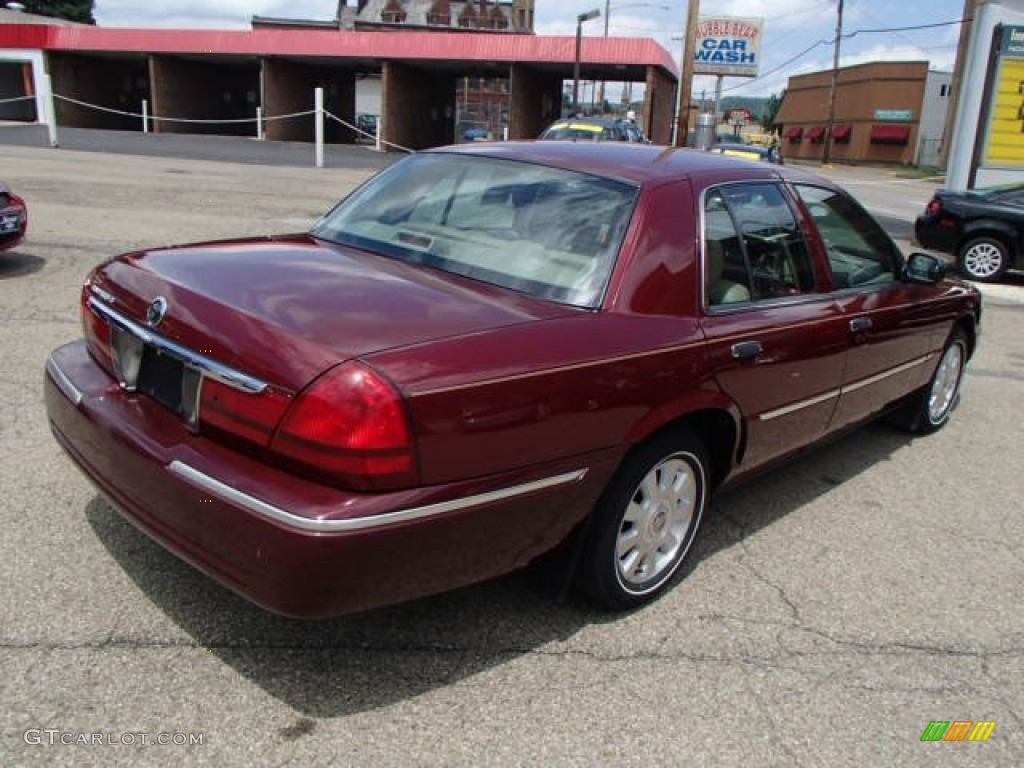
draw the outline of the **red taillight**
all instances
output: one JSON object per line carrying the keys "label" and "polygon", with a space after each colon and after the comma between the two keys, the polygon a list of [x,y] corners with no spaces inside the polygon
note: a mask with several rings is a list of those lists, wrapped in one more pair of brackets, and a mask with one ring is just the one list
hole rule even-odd
{"label": "red taillight", "polygon": [[114,374],[115,368],[110,344],[111,340],[111,332],[109,323],[89,306],[90,291],[87,284],[83,290],[81,303],[83,332],[89,348],[97,361],[108,373]]}
{"label": "red taillight", "polygon": [[391,384],[367,366],[357,363],[348,363],[333,369],[318,379],[296,398],[283,420],[271,445],[272,451],[298,462],[318,473],[338,479],[345,485],[359,490],[389,490],[412,485],[415,480],[415,466],[411,432],[400,395]]}
{"label": "red taillight", "polygon": [[289,397],[270,388],[260,393],[252,393],[241,391],[210,378],[203,380],[200,396],[200,428],[212,427],[262,447],[268,447],[276,427],[291,402]]}
{"label": "red taillight", "polygon": [[929,216],[933,216],[936,215],[942,211],[942,204],[940,200],[936,198],[934,198],[927,204],[925,214]]}

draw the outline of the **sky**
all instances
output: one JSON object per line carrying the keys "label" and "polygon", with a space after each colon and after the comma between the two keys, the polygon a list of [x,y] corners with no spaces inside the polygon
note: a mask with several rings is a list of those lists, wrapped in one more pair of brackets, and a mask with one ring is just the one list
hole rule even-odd
{"label": "sky", "polygon": [[[723,80],[723,95],[762,96],[782,93],[789,76],[832,68],[838,0],[706,0],[701,16],[763,18],[760,71],[757,79],[728,77]],[[964,0],[845,0],[840,66],[883,60],[927,60],[934,69],[952,71],[960,25],[943,23],[960,20],[964,9]],[[95,0],[95,17],[100,26],[247,29],[252,15],[318,19],[334,19],[337,0]],[[597,8],[602,16],[582,25],[586,36],[603,36],[607,19],[609,36],[653,38],[680,61],[687,6],[686,0],[610,0],[610,12],[605,19],[606,0],[536,0],[535,32],[547,35],[575,35],[576,15]],[[692,96],[712,95],[715,85],[713,77],[696,77]],[[918,30],[904,29],[924,25]]]}

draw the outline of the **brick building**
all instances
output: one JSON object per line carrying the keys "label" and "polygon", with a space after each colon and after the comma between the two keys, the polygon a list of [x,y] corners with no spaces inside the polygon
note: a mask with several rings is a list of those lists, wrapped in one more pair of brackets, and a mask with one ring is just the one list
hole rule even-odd
{"label": "brick building", "polygon": [[[911,62],[875,62],[840,68],[838,74],[830,158],[840,162],[874,162],[900,164],[938,165],[950,90],[951,74],[930,70],[927,61]],[[823,156],[831,86],[832,72],[827,70],[790,78],[776,121],[782,126],[782,150],[785,157],[819,161]]]}

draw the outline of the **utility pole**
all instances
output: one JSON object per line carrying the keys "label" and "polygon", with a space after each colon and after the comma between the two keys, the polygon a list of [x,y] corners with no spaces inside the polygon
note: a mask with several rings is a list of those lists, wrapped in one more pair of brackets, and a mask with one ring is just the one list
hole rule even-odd
{"label": "utility pole", "polygon": [[968,45],[971,35],[973,19],[977,10],[978,0],[964,0],[964,6],[962,17],[965,21],[961,25],[955,63],[950,85],[949,100],[940,149],[939,166],[947,169],[949,152],[953,135],[960,97],[964,70],[966,66]]}
{"label": "utility pole", "polygon": [[844,0],[838,0],[838,7],[835,40],[834,59],[831,80],[829,97],[828,114],[825,129],[822,163],[827,166],[830,162],[833,127],[835,119],[836,100],[837,92],[840,56],[840,46],[841,42]]}
{"label": "utility pole", "polygon": [[683,55],[680,80],[678,85],[676,117],[675,146],[683,147],[687,146],[694,66],[695,43],[699,14],[699,0],[688,0],[686,27],[684,38]]}

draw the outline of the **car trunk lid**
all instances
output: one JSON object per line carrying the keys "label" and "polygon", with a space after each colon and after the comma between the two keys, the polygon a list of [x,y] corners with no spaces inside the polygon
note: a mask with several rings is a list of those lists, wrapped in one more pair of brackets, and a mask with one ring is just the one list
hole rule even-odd
{"label": "car trunk lid", "polygon": [[567,314],[576,310],[456,276],[321,241],[305,234],[276,238],[229,241],[145,251],[124,255],[100,267],[90,279],[93,297],[139,325],[147,325],[147,311],[161,297],[166,303],[166,316],[151,330],[169,341],[286,390],[297,391],[322,372],[343,361],[377,352]]}

